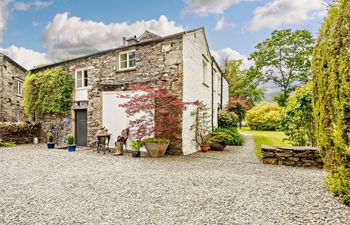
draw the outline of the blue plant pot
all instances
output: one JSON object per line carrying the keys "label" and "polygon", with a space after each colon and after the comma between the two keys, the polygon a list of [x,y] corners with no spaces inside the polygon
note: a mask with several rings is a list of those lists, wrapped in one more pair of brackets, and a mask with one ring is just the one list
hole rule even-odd
{"label": "blue plant pot", "polygon": [[55,145],[55,143],[47,143],[47,148],[50,149],[54,149]]}
{"label": "blue plant pot", "polygon": [[69,147],[68,145],[68,150],[69,152],[73,152],[76,151],[76,146],[74,145],[70,145]]}

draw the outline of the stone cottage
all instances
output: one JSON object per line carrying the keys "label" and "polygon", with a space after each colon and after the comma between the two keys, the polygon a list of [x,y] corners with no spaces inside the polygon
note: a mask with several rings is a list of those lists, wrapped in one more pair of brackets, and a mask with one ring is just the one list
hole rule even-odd
{"label": "stone cottage", "polygon": [[0,122],[13,121],[13,122],[22,120],[24,116],[24,110],[22,106],[23,95],[22,88],[26,73],[26,69],[18,64],[13,60],[7,56],[0,53]]}
{"label": "stone cottage", "polygon": [[[218,64],[211,55],[205,33],[204,27],[168,36],[162,37],[147,31],[139,37],[123,38],[123,45],[117,48],[108,50],[34,69],[30,72],[35,73],[54,67],[60,66],[70,73],[75,78],[74,104],[71,109],[71,132],[75,135],[77,145],[84,146],[89,144],[100,127],[106,127],[112,135],[111,147],[122,130],[128,127],[128,119],[123,108],[118,106],[126,100],[117,98],[117,94],[128,92],[128,85],[133,83],[154,84],[169,79],[178,74],[182,74],[182,78],[172,85],[172,93],[186,101],[200,100],[209,106],[212,120],[211,124],[213,127],[217,126],[218,111],[228,102],[228,85]],[[176,135],[176,143],[170,147],[168,154],[190,154],[197,151],[198,147],[194,141],[195,131],[190,129],[196,118],[190,115],[193,110],[189,109],[180,116],[182,120],[182,132]]]}

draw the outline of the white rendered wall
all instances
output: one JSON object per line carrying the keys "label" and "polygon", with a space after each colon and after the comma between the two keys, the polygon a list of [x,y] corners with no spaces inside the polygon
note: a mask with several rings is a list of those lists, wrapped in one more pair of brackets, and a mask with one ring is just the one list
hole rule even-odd
{"label": "white rendered wall", "polygon": [[[202,101],[210,107],[211,107],[211,69],[210,54],[207,47],[204,34],[202,30],[194,32],[185,34],[183,40],[183,97],[184,101],[193,101],[198,100]],[[188,108],[183,114],[182,135],[183,142],[182,146],[183,148],[183,152],[185,155],[193,153],[198,151],[198,147],[195,141],[195,131],[191,130],[191,126],[195,123],[195,117],[191,116],[191,112],[195,110],[194,106]],[[209,60],[208,65],[209,74],[210,74],[209,86],[203,85],[203,66],[202,61],[204,59],[203,55]]]}
{"label": "white rendered wall", "polygon": [[228,83],[226,79],[223,79],[223,107],[226,107],[228,105],[229,101],[229,87]]}

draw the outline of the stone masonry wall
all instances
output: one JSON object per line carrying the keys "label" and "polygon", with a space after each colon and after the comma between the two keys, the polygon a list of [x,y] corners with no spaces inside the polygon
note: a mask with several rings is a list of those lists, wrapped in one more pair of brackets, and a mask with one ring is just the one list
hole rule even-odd
{"label": "stone masonry wall", "polygon": [[[102,91],[124,91],[128,90],[128,85],[132,83],[143,83],[146,85],[152,85],[164,80],[171,79],[174,75],[181,74],[183,70],[182,55],[182,36],[164,40],[147,42],[134,46],[129,46],[111,51],[107,51],[100,54],[96,54],[88,57],[84,57],[74,60],[65,62],[57,65],[65,69],[74,77],[76,69],[88,69],[88,101],[81,102],[73,104],[71,113],[72,123],[71,129],[74,133],[74,109],[81,108],[86,108],[88,112],[88,143],[93,142],[93,137],[102,125]],[[136,68],[128,70],[119,70],[119,53],[128,50],[136,49]],[[172,146],[170,146],[169,154],[182,154],[182,134],[177,134]],[[174,82],[169,89],[177,96],[182,97],[182,78]],[[43,70],[39,69],[33,72]],[[182,115],[178,116],[182,119]]]}
{"label": "stone masonry wall", "polygon": [[262,148],[262,153],[263,157],[262,160],[264,164],[285,165],[289,166],[306,167],[316,167],[323,168],[323,162],[321,157],[317,148],[309,147],[274,147],[262,145],[261,150]]}
{"label": "stone masonry wall", "polygon": [[7,57],[0,54],[0,74],[1,78],[0,83],[0,121],[17,121],[22,119],[24,115],[24,110],[22,104],[23,96],[17,94],[17,83],[18,81],[23,84],[25,77],[25,70],[14,63],[9,59]]}

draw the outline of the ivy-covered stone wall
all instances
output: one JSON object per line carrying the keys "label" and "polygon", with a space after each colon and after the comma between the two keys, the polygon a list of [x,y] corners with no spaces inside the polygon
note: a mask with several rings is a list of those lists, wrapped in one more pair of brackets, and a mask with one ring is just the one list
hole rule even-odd
{"label": "ivy-covered stone wall", "polygon": [[13,142],[17,144],[29,144],[33,142],[34,137],[38,137],[40,134],[40,125],[39,123],[19,122],[1,122],[0,125],[0,141],[7,142]]}

